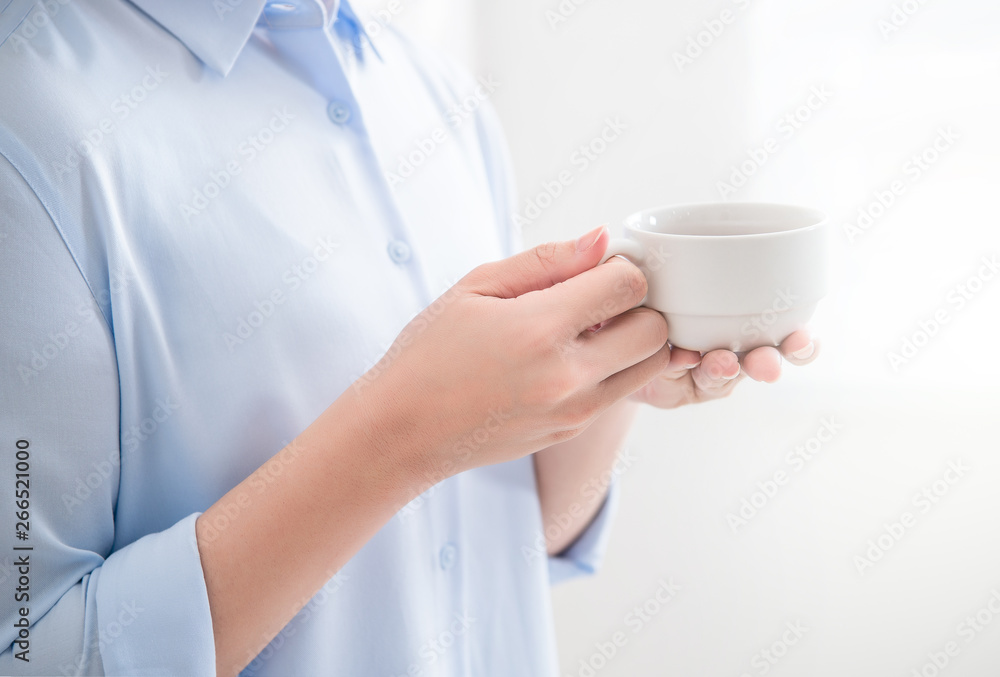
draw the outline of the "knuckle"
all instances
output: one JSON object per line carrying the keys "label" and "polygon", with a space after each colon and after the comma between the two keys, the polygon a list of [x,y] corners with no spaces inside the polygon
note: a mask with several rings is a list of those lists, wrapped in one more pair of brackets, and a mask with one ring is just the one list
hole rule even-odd
{"label": "knuckle", "polygon": [[582,432],[582,428],[566,428],[555,431],[550,434],[550,441],[555,444],[571,440],[578,436]]}
{"label": "knuckle", "polygon": [[658,311],[646,308],[641,308],[634,311],[643,313],[644,321],[648,326],[648,331],[651,338],[656,344],[661,346],[666,343],[669,337],[668,325],[663,315]]}
{"label": "knuckle", "polygon": [[533,251],[539,263],[546,269],[554,265],[558,258],[559,243],[554,242],[549,242],[536,246]]}
{"label": "knuckle", "polygon": [[597,408],[594,404],[584,401],[577,401],[571,406],[566,408],[559,417],[560,428],[565,430],[582,431],[597,415]]}
{"label": "knuckle", "polygon": [[499,284],[502,286],[506,286],[494,262],[489,262],[478,265],[469,271],[452,286],[452,289],[457,291],[466,292],[494,284]]}
{"label": "knuckle", "polygon": [[456,284],[468,284],[473,281],[478,281],[490,278],[492,273],[491,268],[491,263],[483,263],[474,267],[461,278]]}
{"label": "knuckle", "polygon": [[572,337],[565,333],[560,331],[542,318],[521,327],[515,336],[531,356],[546,358],[554,354],[560,354]]}
{"label": "knuckle", "polygon": [[646,279],[642,272],[634,265],[624,263],[616,266],[617,277],[616,284],[616,288],[630,303],[634,304],[640,301],[646,296],[648,287]]}
{"label": "knuckle", "polygon": [[577,367],[575,360],[562,360],[557,359],[548,361],[536,368],[525,393],[525,400],[540,410],[559,417],[567,407],[567,403],[575,399],[577,395],[586,385],[584,376]]}
{"label": "knuckle", "polygon": [[584,346],[580,341],[578,336],[567,333],[554,341],[554,352],[556,357],[562,362],[569,365],[575,364],[578,359],[579,354]]}
{"label": "knuckle", "polygon": [[564,402],[568,399],[579,389],[580,385],[578,379],[568,369],[560,373],[555,375],[545,380],[538,386],[537,391],[539,398],[547,406],[552,407]]}

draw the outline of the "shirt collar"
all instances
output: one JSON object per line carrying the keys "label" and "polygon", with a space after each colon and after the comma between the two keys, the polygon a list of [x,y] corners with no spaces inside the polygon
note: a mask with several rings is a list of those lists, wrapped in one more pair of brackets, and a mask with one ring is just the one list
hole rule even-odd
{"label": "shirt collar", "polygon": [[[204,0],[129,0],[136,6],[173,35],[207,66],[224,76],[229,73],[246,44],[268,0],[218,0],[211,2]],[[350,11],[347,0],[322,0],[327,10],[327,15],[332,21],[342,4]],[[297,0],[303,4],[311,0]]]}

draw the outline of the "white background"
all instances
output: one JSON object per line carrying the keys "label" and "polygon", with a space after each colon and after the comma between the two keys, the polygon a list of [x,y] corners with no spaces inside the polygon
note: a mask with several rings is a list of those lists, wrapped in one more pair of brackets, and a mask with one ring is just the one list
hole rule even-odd
{"label": "white background", "polygon": [[[609,554],[600,576],[560,586],[553,593],[563,675],[713,675],[908,676],[989,677],[1000,674],[1000,615],[972,634],[962,624],[1000,591],[1000,448],[997,440],[1000,315],[1000,278],[984,282],[960,310],[948,294],[978,273],[982,258],[1000,254],[1000,169],[1000,8],[985,0],[907,0],[907,21],[890,33],[879,25],[893,16],[892,0],[697,2],[693,0],[587,0],[557,24],[549,20],[559,0],[400,0],[392,23],[450,53],[475,73],[494,75],[501,83],[492,100],[506,126],[523,206],[563,169],[574,170],[574,182],[523,232],[527,244],[572,238],[603,222],[619,233],[623,216],[659,204],[722,199],[718,184],[771,136],[779,146],[730,199],[794,202],[824,208],[835,222],[835,287],[814,322],[823,340],[822,359],[806,369],[789,368],[776,386],[746,382],[726,401],[670,412],[644,411],[626,447],[637,459],[622,476],[623,495]],[[570,157],[598,134],[610,115],[629,127],[585,172],[576,172]],[[915,521],[877,563],[860,573],[855,558],[908,511]],[[788,480],[736,534],[726,519],[782,469]],[[907,188],[865,231],[850,237],[845,227],[898,178]],[[786,457],[816,434],[824,416],[843,426],[799,472]],[[799,110],[815,86],[831,94],[789,138],[777,130],[778,120]],[[674,58],[727,8],[734,18],[717,37],[702,33],[703,51],[681,69]],[[905,165],[932,145],[942,128],[959,136],[918,178]],[[894,368],[887,357],[909,337],[922,344],[914,357]],[[950,319],[933,337],[914,336],[939,309]],[[807,631],[785,651],[779,643],[787,623],[799,622]],[[959,651],[942,669],[924,666],[952,640]],[[660,579],[682,588],[666,605],[654,601]],[[594,653],[618,632],[626,639],[609,661]],[[942,481],[952,461],[969,467],[953,485]],[[645,603],[653,611],[639,629],[629,612]],[[936,483],[941,493],[933,504],[913,497]],[[760,651],[770,647],[783,656],[769,664]],[[368,0],[369,9],[384,9],[384,0]]]}

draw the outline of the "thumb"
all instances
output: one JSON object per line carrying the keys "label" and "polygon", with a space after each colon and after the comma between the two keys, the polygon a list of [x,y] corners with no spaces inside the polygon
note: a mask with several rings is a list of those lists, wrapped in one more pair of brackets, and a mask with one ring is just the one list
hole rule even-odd
{"label": "thumb", "polygon": [[600,226],[576,240],[546,243],[502,260],[481,265],[467,275],[465,281],[471,290],[480,294],[502,298],[515,298],[529,292],[548,288],[573,277],[596,266],[606,250],[609,240],[607,226]]}

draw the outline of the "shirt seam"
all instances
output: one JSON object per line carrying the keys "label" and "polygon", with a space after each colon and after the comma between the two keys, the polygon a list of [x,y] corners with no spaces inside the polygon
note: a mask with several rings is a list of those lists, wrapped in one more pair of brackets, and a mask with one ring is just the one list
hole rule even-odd
{"label": "shirt seam", "polygon": [[[0,157],[4,158],[19,176],[38,201],[67,250],[81,278],[91,295],[107,327],[118,385],[118,452],[120,458],[122,453],[121,442],[122,409],[121,376],[120,366],[118,362],[118,352],[111,323],[100,303],[89,280],[84,272],[76,254],[68,241],[53,212],[32,183],[18,165],[11,159],[10,154],[0,147]],[[116,524],[118,506],[122,488],[121,478],[119,478],[118,493],[114,496],[112,523]],[[112,541],[112,552],[114,552],[114,544],[117,539],[117,529]]]}
{"label": "shirt seam", "polygon": [[[16,17],[19,11],[24,11],[24,15],[13,21],[14,25],[8,29],[2,25],[0,25],[0,46],[1,47],[18,31],[36,6],[35,4],[16,5],[12,10],[11,8],[17,0],[11,0],[0,12],[0,24],[6,13],[8,17]],[[14,12],[9,14],[6,12]]]}
{"label": "shirt seam", "polygon": [[77,270],[86,286],[99,310],[107,328],[113,339],[114,333],[110,321],[100,303],[95,292],[80,263],[76,254],[67,239],[53,212],[32,183],[21,169],[4,149],[0,148],[0,157],[4,158],[17,173],[38,201],[45,212],[71,257]]}

